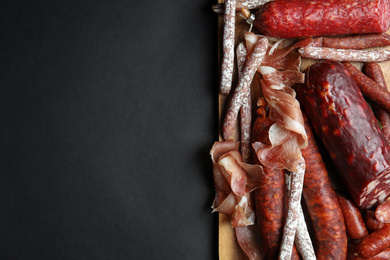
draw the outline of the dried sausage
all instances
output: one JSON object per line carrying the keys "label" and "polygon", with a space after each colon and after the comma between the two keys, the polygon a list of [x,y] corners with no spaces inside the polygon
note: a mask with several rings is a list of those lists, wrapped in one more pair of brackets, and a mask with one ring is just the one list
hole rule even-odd
{"label": "dried sausage", "polygon": [[326,47],[340,49],[355,49],[355,50],[386,46],[390,45],[390,35],[383,33],[376,34],[371,34],[357,35],[338,37],[318,37],[314,39],[314,45],[318,47]]}
{"label": "dried sausage", "polygon": [[384,223],[390,223],[390,200],[387,200],[378,205],[378,206],[375,210],[375,216],[378,221]]}
{"label": "dried sausage", "polygon": [[385,225],[385,226],[378,230],[370,234],[365,237],[358,243],[357,247],[357,251],[358,255],[364,258],[369,258],[374,256],[380,253],[390,246],[390,225]]}
{"label": "dried sausage", "polygon": [[[279,252],[282,236],[283,228],[285,217],[286,196],[285,177],[284,171],[280,169],[271,169],[264,167],[264,171],[269,178],[269,182],[255,190],[255,202],[256,216],[261,234],[260,242],[264,251],[265,259],[277,259]],[[252,134],[252,140],[265,143],[269,143],[268,136],[268,131],[273,122],[267,116],[264,107],[260,107],[257,112],[257,117],[254,123]],[[293,253],[293,258],[299,259],[298,252],[294,246]],[[255,163],[259,163],[259,162],[255,154],[253,157]]]}
{"label": "dried sausage", "polygon": [[347,248],[347,236],[342,213],[333,188],[330,181],[327,170],[323,161],[313,133],[309,124],[306,114],[303,114],[305,121],[305,128],[308,139],[308,146],[302,150],[302,154],[306,162],[306,170],[303,191],[303,195],[314,230],[314,243],[316,255],[318,260],[324,259],[345,259]]}
{"label": "dried sausage", "polygon": [[256,17],[253,25],[265,35],[280,38],[288,38],[314,36],[319,36],[349,34],[382,33],[388,30],[390,22],[389,18],[390,6],[390,2],[386,0],[314,0],[310,1],[304,0],[279,0],[270,2],[260,7],[256,13]]}
{"label": "dried sausage", "polygon": [[390,194],[390,147],[383,134],[377,121],[356,84],[349,75],[345,67],[337,62],[323,61],[310,66],[306,72],[305,84],[301,85],[297,91],[298,99],[306,111],[315,131],[326,147],[346,187],[356,203],[362,209],[368,209],[384,201]]}
{"label": "dried sausage", "polygon": [[354,202],[346,196],[340,193],[337,193],[337,197],[340,204],[341,209],[343,213],[346,229],[348,237],[352,239],[361,239],[368,234],[368,231],[366,227],[361,213],[360,210]]}

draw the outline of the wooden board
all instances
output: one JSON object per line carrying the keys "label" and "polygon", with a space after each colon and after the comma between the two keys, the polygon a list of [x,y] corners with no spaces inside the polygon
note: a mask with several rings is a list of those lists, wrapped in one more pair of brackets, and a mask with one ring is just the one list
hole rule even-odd
{"label": "wooden board", "polygon": [[[219,260],[246,260],[248,259],[239,246],[235,238],[235,235],[228,218],[223,214],[219,213],[219,237],[218,235],[219,243]],[[244,32],[249,30],[249,25],[238,15],[236,19],[235,46],[239,43],[244,41]],[[222,53],[223,18],[223,14],[218,14],[218,47],[219,71],[221,67]],[[225,105],[227,97],[225,96],[219,95],[219,126],[223,118],[224,110],[226,109]],[[382,68],[387,83],[390,85],[390,61],[389,61],[379,63]],[[252,84],[251,88],[252,98],[252,104],[256,104],[259,91],[258,84]],[[315,62],[314,60],[304,59],[302,60],[301,71],[302,71]],[[238,81],[235,66],[233,81],[233,87],[236,85]],[[234,139],[239,141],[239,132],[234,132]],[[360,69],[363,63],[351,62]],[[260,77],[257,72],[254,81]],[[220,130],[219,140],[223,140]],[[218,0],[218,3],[223,3],[223,0]],[[390,50],[390,46],[383,48],[389,50]],[[255,29],[251,30],[256,33]],[[390,30],[386,33],[390,34]]]}

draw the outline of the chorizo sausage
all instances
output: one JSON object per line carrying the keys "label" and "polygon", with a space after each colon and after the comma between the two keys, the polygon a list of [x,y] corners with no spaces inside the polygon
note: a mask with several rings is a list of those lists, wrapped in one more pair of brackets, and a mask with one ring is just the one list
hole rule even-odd
{"label": "chorizo sausage", "polygon": [[367,76],[353,65],[347,62],[341,63],[345,66],[348,72],[356,83],[360,89],[362,93],[373,101],[387,111],[390,112],[390,92],[384,89],[378,84]]}
{"label": "chorizo sausage", "polygon": [[286,38],[333,35],[350,34],[381,33],[388,30],[390,23],[390,2],[386,0],[314,0],[310,1],[304,0],[279,0],[267,3],[259,8],[256,13],[253,25],[265,35],[280,38]]}
{"label": "chorizo sausage", "polygon": [[297,91],[298,99],[304,108],[317,134],[321,139],[330,155],[346,187],[356,203],[362,209],[368,209],[384,201],[390,194],[390,147],[383,134],[377,121],[356,84],[350,76],[344,66],[338,62],[328,61],[323,61],[310,66],[306,72],[305,84],[301,85]]}
{"label": "chorizo sausage", "polygon": [[352,239],[361,239],[368,234],[368,231],[359,208],[357,206],[354,201],[353,201],[346,196],[340,193],[337,193],[337,198],[340,204],[341,209],[343,213],[346,229],[348,237]]}
{"label": "chorizo sausage", "polygon": [[314,230],[314,244],[316,255],[318,260],[324,259],[345,259],[347,251],[347,236],[342,213],[333,188],[330,181],[327,170],[323,161],[313,133],[309,124],[306,114],[303,114],[305,121],[305,128],[308,139],[308,146],[302,150],[302,154],[306,162],[306,169],[303,190],[303,195]]}
{"label": "chorizo sausage", "polygon": [[367,210],[365,216],[365,224],[369,232],[372,232],[377,230],[381,228],[386,224],[383,223],[378,221],[375,216],[375,212],[372,210]]}
{"label": "chorizo sausage", "polygon": [[[272,169],[264,167],[264,171],[269,178],[269,182],[255,190],[255,201],[256,217],[258,222],[258,226],[261,233],[260,242],[264,251],[265,259],[277,259],[281,243],[285,216],[286,197],[287,195],[285,184],[285,174],[283,170],[279,169]],[[258,115],[254,123],[252,134],[252,140],[265,143],[269,143],[268,136],[268,131],[273,122],[267,116],[264,107],[260,107],[257,112]],[[295,247],[293,249],[293,259],[299,259],[298,253]],[[254,153],[254,163],[260,163]]]}
{"label": "chorizo sausage", "polygon": [[390,225],[385,225],[385,226],[378,230],[371,233],[365,237],[358,243],[356,248],[357,250],[358,255],[364,258],[369,258],[374,256],[380,253],[390,246]]}
{"label": "chorizo sausage", "polygon": [[[388,91],[388,90],[385,78],[381,67],[378,63],[370,62],[365,64],[363,68],[366,75],[374,81],[386,91]],[[378,105],[374,104],[374,113],[381,124],[382,130],[385,136],[386,140],[390,141],[390,113],[385,110]]]}

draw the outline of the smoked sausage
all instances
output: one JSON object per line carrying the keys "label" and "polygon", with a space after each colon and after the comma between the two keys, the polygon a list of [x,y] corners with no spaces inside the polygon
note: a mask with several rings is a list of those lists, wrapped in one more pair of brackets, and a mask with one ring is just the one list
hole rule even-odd
{"label": "smoked sausage", "polygon": [[314,246],[316,254],[318,260],[324,259],[345,259],[347,252],[347,236],[343,217],[336,195],[329,178],[327,170],[323,161],[313,133],[305,114],[304,115],[305,123],[305,128],[308,139],[308,146],[302,150],[302,155],[306,162],[306,169],[303,190],[303,195],[310,217],[314,230]]}
{"label": "smoked sausage", "polygon": [[356,203],[362,209],[369,209],[384,201],[390,194],[390,147],[383,134],[377,121],[356,84],[350,76],[344,66],[338,62],[328,61],[322,61],[307,68],[305,82],[297,90],[297,97],[309,117],[315,131],[326,147],[346,187]]}
{"label": "smoked sausage", "polygon": [[267,3],[259,8],[256,13],[253,25],[262,33],[268,36],[280,38],[287,38],[330,35],[353,34],[381,33],[388,30],[390,23],[390,1],[384,0],[299,0],[293,1],[289,0],[276,0]]}

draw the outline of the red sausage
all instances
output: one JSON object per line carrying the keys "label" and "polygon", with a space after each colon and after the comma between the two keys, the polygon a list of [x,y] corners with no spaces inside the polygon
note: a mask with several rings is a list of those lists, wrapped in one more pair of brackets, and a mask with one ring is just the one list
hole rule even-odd
{"label": "red sausage", "polygon": [[381,33],[388,30],[390,23],[390,2],[386,0],[314,0],[310,1],[306,0],[277,0],[267,3],[258,9],[253,25],[265,35],[274,37],[283,38],[349,34]]}
{"label": "red sausage", "polygon": [[[380,65],[378,63],[370,62],[371,63],[366,63],[364,67],[364,73],[370,78],[374,81],[386,91],[388,91],[387,84]],[[382,130],[385,136],[386,140],[390,141],[390,113],[385,110],[378,105],[374,104],[374,112],[376,116],[381,124]]]}
{"label": "red sausage", "polygon": [[376,34],[370,34],[358,35],[338,37],[318,37],[314,39],[315,46],[322,47],[326,47],[340,49],[356,49],[354,50],[386,46],[390,45],[390,35],[383,33]]}
{"label": "red sausage", "polygon": [[305,124],[305,128],[308,139],[308,146],[302,150],[302,154],[306,162],[306,168],[303,191],[303,195],[310,217],[314,230],[314,244],[316,255],[318,260],[324,259],[345,259],[347,251],[347,236],[342,213],[326,169],[325,165],[323,161],[310,126],[308,123],[306,115],[304,113]]}
{"label": "red sausage", "polygon": [[[264,251],[265,259],[277,259],[279,254],[280,245],[282,240],[282,235],[283,231],[286,201],[287,194],[285,184],[285,174],[283,170],[277,169],[271,169],[264,167],[264,171],[270,180],[267,184],[255,190],[255,199],[256,217],[258,222],[258,226],[261,233],[261,244]],[[260,141],[264,143],[269,143],[268,136],[268,130],[273,123],[267,116],[263,106],[257,110],[258,115],[254,123],[252,134],[253,141]],[[295,247],[293,249],[293,259],[300,259],[299,255]],[[255,154],[254,153],[254,162],[260,164]]]}
{"label": "red sausage", "polygon": [[384,223],[390,223],[390,201],[388,200],[387,200],[378,205],[378,206],[375,210],[375,216],[378,221]]}
{"label": "red sausage", "polygon": [[390,113],[390,92],[384,89],[374,81],[368,77],[353,65],[347,62],[343,62],[343,64],[346,68],[351,76],[357,84],[360,89],[361,89],[362,93],[384,109]]}
{"label": "red sausage", "polygon": [[380,253],[372,257],[368,258],[363,258],[358,256],[357,249],[356,250],[357,244],[350,243],[348,246],[348,253],[347,260],[363,260],[367,259],[372,260],[389,260],[390,258],[390,248],[387,248]]}
{"label": "red sausage", "polygon": [[375,216],[375,212],[372,210],[367,210],[365,216],[365,224],[369,232],[372,232],[377,230],[381,228],[386,224],[383,223],[378,221]]}
{"label": "red sausage", "polygon": [[368,209],[384,201],[390,194],[390,147],[383,134],[377,121],[358,88],[344,66],[339,63],[330,61],[323,61],[310,66],[306,73],[305,82],[297,91],[298,99],[306,111],[316,133],[320,137],[328,151],[346,187],[356,203],[362,209]]}
{"label": "red sausage", "polygon": [[368,231],[365,225],[365,223],[361,214],[360,210],[355,203],[344,195],[338,193],[337,196],[341,209],[343,213],[346,229],[348,237],[352,239],[361,239],[368,234]]}
{"label": "red sausage", "polygon": [[364,258],[369,258],[374,256],[380,253],[390,246],[390,225],[385,225],[385,226],[378,230],[370,234],[365,237],[358,243],[357,247],[357,251],[358,255]]}

